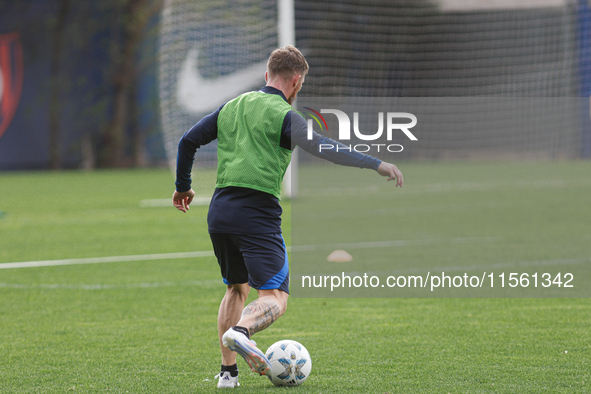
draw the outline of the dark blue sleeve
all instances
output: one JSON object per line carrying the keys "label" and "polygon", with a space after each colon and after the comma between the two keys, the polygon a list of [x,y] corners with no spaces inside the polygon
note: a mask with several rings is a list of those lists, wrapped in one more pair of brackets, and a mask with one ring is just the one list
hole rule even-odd
{"label": "dark blue sleeve", "polygon": [[217,138],[217,121],[220,111],[223,107],[223,105],[212,113],[204,117],[188,131],[184,134],[179,143],[178,148],[177,160],[176,179],[175,185],[178,192],[184,192],[191,189],[191,173],[196,151],[200,147],[209,143]]}
{"label": "dark blue sleeve", "polygon": [[[336,164],[376,170],[381,163],[381,160],[365,154],[358,152],[339,142],[312,131],[312,140],[308,140],[307,131],[307,122],[300,114],[290,111],[287,115],[284,124],[284,134],[291,142],[292,147],[299,146],[307,152],[315,156],[332,162]],[[289,122],[286,121],[289,116]]]}

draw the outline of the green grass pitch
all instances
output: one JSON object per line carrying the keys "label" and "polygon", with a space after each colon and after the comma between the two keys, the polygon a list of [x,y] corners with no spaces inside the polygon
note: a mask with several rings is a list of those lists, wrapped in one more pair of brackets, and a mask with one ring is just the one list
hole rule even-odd
{"label": "green grass pitch", "polygon": [[[307,347],[313,358],[312,374],[301,387],[276,389],[267,379],[254,375],[240,359],[240,393],[591,393],[591,304],[587,298],[290,298],[287,313],[271,327],[253,337],[263,349],[280,339],[297,339]],[[214,378],[220,364],[215,318],[224,289],[214,257],[203,257],[27,268],[0,269],[0,393],[198,393],[217,392]],[[591,257],[591,162],[477,163],[399,163],[405,177],[405,188],[386,192],[396,206],[385,213],[396,217],[401,233],[390,235],[395,239],[436,239],[459,236],[508,238],[522,236],[530,251],[515,246],[469,244],[448,256],[445,245],[408,245],[395,252],[410,261],[453,259],[456,265],[473,264],[479,254],[492,261],[529,256],[536,259],[577,259]],[[167,170],[0,174],[0,263],[200,251],[212,250],[206,228],[207,206],[195,206],[185,215],[171,207],[142,208],[141,200],[171,198],[174,180]],[[503,208],[469,193],[493,193],[505,187],[515,205],[510,215],[494,218],[486,208]],[[214,187],[214,172],[207,170],[194,173],[194,188],[198,195],[210,195]],[[321,184],[304,187],[302,200],[322,204]],[[535,228],[555,228],[537,243],[533,234],[522,233],[529,216]],[[291,203],[284,201],[284,233],[288,246],[291,241]],[[353,178],[365,173],[383,188],[379,176],[351,168]],[[537,206],[529,207],[527,199],[542,194]],[[379,206],[375,208],[377,215],[386,215]],[[459,220],[467,214],[473,221]]]}

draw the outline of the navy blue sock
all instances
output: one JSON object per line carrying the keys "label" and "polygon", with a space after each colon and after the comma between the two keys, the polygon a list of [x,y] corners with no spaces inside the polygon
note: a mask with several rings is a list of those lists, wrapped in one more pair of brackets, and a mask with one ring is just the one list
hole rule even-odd
{"label": "navy blue sock", "polygon": [[250,338],[249,330],[247,328],[240,326],[235,326],[231,328],[235,329],[234,330],[244,334],[248,338]]}

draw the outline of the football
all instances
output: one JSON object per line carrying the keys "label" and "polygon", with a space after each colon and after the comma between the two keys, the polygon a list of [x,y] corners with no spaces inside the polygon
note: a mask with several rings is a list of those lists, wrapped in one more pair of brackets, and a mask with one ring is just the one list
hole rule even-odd
{"label": "football", "polygon": [[268,377],[271,382],[277,386],[297,386],[304,382],[308,377],[311,371],[312,365],[312,361],[309,353],[305,347],[297,341],[289,340],[282,340],[275,343],[268,348],[266,355],[270,362],[272,369]]}

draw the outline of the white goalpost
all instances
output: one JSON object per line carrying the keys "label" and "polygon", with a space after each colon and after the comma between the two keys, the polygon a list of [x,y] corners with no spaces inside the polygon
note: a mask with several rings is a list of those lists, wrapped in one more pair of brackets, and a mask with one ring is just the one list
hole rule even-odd
{"label": "white goalpost", "polygon": [[[283,47],[289,45],[295,45],[295,16],[293,0],[278,0],[278,46]],[[292,153],[291,162],[286,172],[282,187],[282,197],[289,199],[297,197],[298,191],[298,153],[296,149]],[[293,106],[296,108],[297,104],[297,99]]]}

